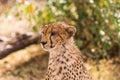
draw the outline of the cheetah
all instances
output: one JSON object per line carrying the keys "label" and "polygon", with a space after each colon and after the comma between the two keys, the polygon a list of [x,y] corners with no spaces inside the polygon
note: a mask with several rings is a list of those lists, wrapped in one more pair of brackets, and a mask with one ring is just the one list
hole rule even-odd
{"label": "cheetah", "polygon": [[67,24],[63,22],[54,22],[56,23],[52,23],[44,26],[43,27],[40,32],[41,37],[40,41],[41,47],[42,45],[42,48],[50,53],[49,58],[48,67],[46,75],[45,80],[92,80],[92,79],[85,67],[84,64],[81,53],[77,47],[75,46],[73,37],[74,37],[76,30],[77,29],[73,26]]}

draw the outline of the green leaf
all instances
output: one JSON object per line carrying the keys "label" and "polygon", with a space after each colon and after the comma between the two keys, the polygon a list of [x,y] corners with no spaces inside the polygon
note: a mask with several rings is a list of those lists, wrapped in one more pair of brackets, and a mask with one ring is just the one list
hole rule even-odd
{"label": "green leaf", "polygon": [[37,32],[38,30],[39,29],[35,26],[32,27],[32,28],[34,32]]}
{"label": "green leaf", "polygon": [[106,42],[106,43],[103,44],[103,48],[104,50],[108,50],[110,48],[110,44]]}

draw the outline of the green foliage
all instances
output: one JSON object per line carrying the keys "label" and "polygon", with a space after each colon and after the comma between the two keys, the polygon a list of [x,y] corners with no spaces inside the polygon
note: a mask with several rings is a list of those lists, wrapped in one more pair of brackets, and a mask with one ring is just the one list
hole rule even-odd
{"label": "green foliage", "polygon": [[[82,48],[85,44],[83,51],[88,52],[94,55],[95,57],[97,53],[97,56],[105,55],[107,53],[107,55],[111,55],[107,52],[110,51],[111,49],[111,53],[112,51],[113,45],[117,43],[120,49],[120,43],[119,45],[120,37],[120,11],[119,13],[120,5],[120,1],[118,0],[47,0],[50,10],[54,13],[56,20],[61,20],[74,25],[76,26],[78,31],[75,37],[76,39],[76,44]],[[112,52],[115,54],[119,54],[120,52],[116,52]],[[87,42],[87,46],[86,44]],[[116,48],[118,48],[117,46]]]}
{"label": "green foliage", "polygon": [[[46,2],[45,4],[44,2],[42,6],[42,3],[41,6],[34,4],[28,1],[24,1],[28,3],[26,4],[21,2],[17,2],[15,6],[12,7],[11,12],[13,10],[14,11],[13,14],[14,12],[13,16],[14,16],[19,20],[25,19],[29,21],[30,23],[30,29],[31,27],[33,31],[37,32],[42,25],[52,22],[55,22],[55,18],[53,12],[52,14],[52,10],[48,7],[47,6]],[[41,9],[41,7],[44,8],[46,9]],[[6,14],[9,15],[9,14],[10,13]]]}
{"label": "green foliage", "polygon": [[[45,6],[41,8],[41,6],[31,4],[31,3],[26,5],[21,3],[17,3],[17,4],[14,8],[16,11],[15,15],[18,17],[19,21],[22,17],[20,16],[25,16],[22,18],[26,18],[30,21],[31,25],[30,25],[35,32],[37,32],[40,27],[41,26],[48,23],[58,21],[65,21],[65,22],[73,25],[76,26],[77,30],[76,36],[75,37],[76,41],[76,45],[80,48],[81,48],[84,53],[89,53],[93,55],[95,57],[108,56],[112,53],[119,55],[120,55],[120,43],[119,45],[120,37],[120,10],[119,12],[120,6],[120,1],[118,0],[46,0]],[[42,9],[43,8],[45,9]]]}

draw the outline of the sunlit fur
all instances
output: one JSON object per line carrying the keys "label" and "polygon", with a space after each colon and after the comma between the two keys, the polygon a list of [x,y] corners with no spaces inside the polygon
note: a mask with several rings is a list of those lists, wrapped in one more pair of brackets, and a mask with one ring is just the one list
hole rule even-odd
{"label": "sunlit fur", "polygon": [[75,27],[69,25],[64,23],[65,22],[57,22],[55,23],[49,24],[43,27],[41,31],[40,30],[41,34],[41,38],[40,41],[43,48],[45,50],[49,51],[50,53],[48,67],[46,75],[45,80],[92,80],[92,79],[89,75],[89,74],[84,65],[83,60],[81,54],[81,53],[77,47],[76,47],[74,43],[73,36],[74,36],[76,31]]}
{"label": "sunlit fur", "polygon": [[[58,23],[49,24],[44,26],[41,31],[41,41],[47,41],[47,44],[46,45],[42,45],[42,47],[46,50],[50,50],[50,49],[60,47],[58,46],[65,44],[71,37],[72,39],[72,37],[74,34],[76,30],[73,26],[66,25],[66,24],[62,22],[58,22]],[[55,34],[53,36],[51,35],[52,33],[53,31]],[[68,31],[68,29],[71,29],[71,32]],[[52,48],[51,47],[52,45]]]}

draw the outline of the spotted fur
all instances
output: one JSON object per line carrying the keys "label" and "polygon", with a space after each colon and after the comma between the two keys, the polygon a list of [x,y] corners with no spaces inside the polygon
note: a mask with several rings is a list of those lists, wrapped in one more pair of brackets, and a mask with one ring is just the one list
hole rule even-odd
{"label": "spotted fur", "polygon": [[41,44],[44,50],[46,50],[50,52],[49,63],[48,62],[48,67],[45,80],[92,80],[92,79],[88,73],[88,72],[85,67],[83,61],[81,54],[81,53],[77,47],[76,47],[74,43],[73,36],[74,36],[76,31],[75,27],[68,25],[62,22],[57,22],[55,23],[49,24],[44,26],[41,31]]}

